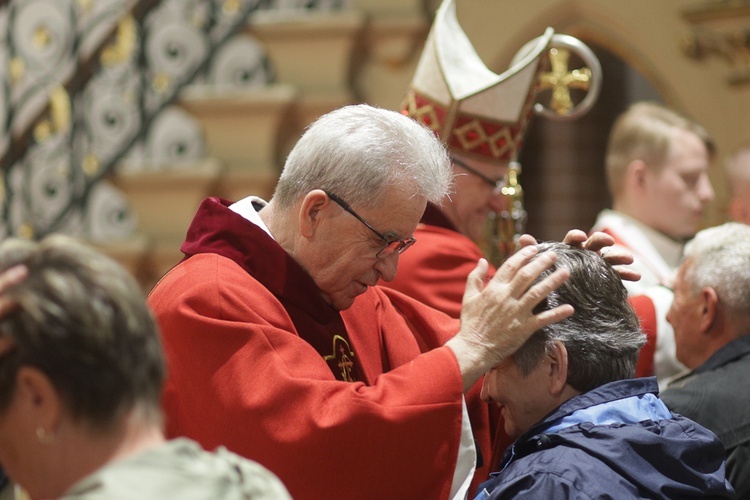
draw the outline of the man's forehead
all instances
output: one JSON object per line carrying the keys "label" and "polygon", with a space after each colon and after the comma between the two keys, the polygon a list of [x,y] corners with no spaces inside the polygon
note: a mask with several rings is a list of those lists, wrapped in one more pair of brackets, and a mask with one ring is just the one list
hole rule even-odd
{"label": "man's forehead", "polygon": [[707,162],[710,158],[709,150],[703,139],[698,135],[692,131],[676,128],[669,142],[668,154],[667,157],[672,158],[682,156],[696,156],[705,157]]}
{"label": "man's forehead", "polygon": [[368,221],[378,225],[384,236],[393,239],[399,239],[410,237],[418,224],[426,205],[426,199],[400,189],[390,189],[384,196],[380,205],[376,207],[363,209],[362,213],[370,217]]}

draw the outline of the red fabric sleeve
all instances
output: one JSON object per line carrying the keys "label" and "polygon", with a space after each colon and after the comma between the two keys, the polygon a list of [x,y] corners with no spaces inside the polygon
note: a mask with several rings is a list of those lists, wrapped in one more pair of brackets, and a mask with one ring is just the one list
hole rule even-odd
{"label": "red fabric sleeve", "polygon": [[[164,397],[168,436],[184,435],[197,440],[208,450],[220,445],[263,464],[279,476],[294,498],[446,498],[450,488],[460,435],[462,381],[454,354],[445,346],[417,356],[379,376],[370,384],[337,382],[318,353],[298,337],[281,304],[232,261],[209,253],[195,256],[175,268],[158,284],[149,299],[161,328],[170,374]],[[391,343],[408,344],[408,328],[398,337],[399,323],[381,324],[391,314],[385,301],[381,313],[363,319],[373,331],[383,330]],[[387,353],[359,348],[358,337],[369,333],[365,331],[352,335],[355,351],[366,366],[377,366]]]}
{"label": "red fabric sleeve", "polygon": [[636,377],[646,377],[654,375],[654,358],[656,349],[657,323],[655,307],[650,297],[643,295],[629,297],[629,301],[639,319],[641,328],[647,337],[646,343],[640,350],[636,366]]}

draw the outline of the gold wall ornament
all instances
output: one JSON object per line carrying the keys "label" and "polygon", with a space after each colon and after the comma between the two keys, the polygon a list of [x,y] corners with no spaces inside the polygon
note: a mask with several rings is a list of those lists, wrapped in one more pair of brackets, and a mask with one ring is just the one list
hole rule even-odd
{"label": "gold wall ornament", "polygon": [[100,172],[101,165],[99,157],[92,153],[88,153],[84,156],[81,167],[83,171],[87,176],[92,177]]}
{"label": "gold wall ornament", "polygon": [[34,141],[40,144],[46,141],[53,135],[53,131],[51,122],[47,119],[43,119],[39,122],[38,122],[34,128],[33,133]]}
{"label": "gold wall ornament", "polygon": [[[5,203],[14,208],[1,214],[9,233],[23,232],[34,238],[71,228],[90,233],[90,203],[95,186],[133,147],[139,128],[152,123],[183,87],[204,70],[213,54],[246,24],[260,2],[241,0],[219,0],[213,8],[206,1],[171,2],[155,0],[111,2],[97,0],[45,1],[13,0],[12,15],[4,20],[12,44],[0,70],[7,73],[8,81],[2,90],[12,99],[0,111],[15,133],[0,141],[0,167],[19,176],[5,186]],[[138,58],[145,43],[158,38],[152,52]],[[93,98],[101,96],[110,105],[92,111]],[[55,169],[64,162],[71,174],[66,178],[57,177]],[[69,98],[61,92],[48,95],[49,89],[58,82],[69,92]],[[217,11],[224,2],[237,15],[229,16]],[[193,26],[190,19],[204,19],[203,23]]]}
{"label": "gold wall ornament", "polygon": [[71,105],[70,98],[66,89],[60,85],[56,85],[50,93],[50,114],[55,133],[66,133],[70,130],[71,124]]}
{"label": "gold wall ornament", "polygon": [[48,113],[35,125],[33,133],[34,139],[37,143],[43,143],[53,135],[65,134],[70,130],[71,124],[71,105],[68,93],[64,87],[57,85],[50,92]]}
{"label": "gold wall ornament", "polygon": [[160,72],[155,74],[152,80],[152,87],[154,91],[160,94],[166,93],[170,88],[172,80],[169,74],[162,72]]}
{"label": "gold wall ornament", "polygon": [[681,51],[690,59],[701,60],[713,57],[723,60],[729,67],[727,81],[730,85],[750,84],[750,0],[713,0],[683,11],[683,16],[692,26],[691,32],[683,36],[679,42]]}
{"label": "gold wall ornament", "polygon": [[34,48],[38,50],[42,50],[47,48],[52,42],[52,34],[48,27],[43,25],[36,27],[31,38],[31,42]]}
{"label": "gold wall ornament", "polygon": [[33,226],[29,223],[24,223],[19,227],[18,235],[22,238],[29,240],[33,240],[35,235],[35,230]]}
{"label": "gold wall ornament", "polygon": [[22,81],[25,74],[25,70],[26,66],[24,60],[18,57],[14,57],[8,62],[8,67],[10,79],[11,84],[16,84]]}
{"label": "gold wall ornament", "polygon": [[235,15],[239,11],[240,7],[240,0],[225,0],[222,4],[222,10],[227,14],[231,15]]}
{"label": "gold wall ornament", "polygon": [[130,58],[135,48],[137,37],[137,25],[135,20],[131,14],[123,17],[119,21],[114,41],[103,49],[100,56],[100,60],[103,65],[107,67],[112,67],[127,62]]}
{"label": "gold wall ornament", "polygon": [[94,0],[77,0],[77,3],[81,12],[86,13],[90,12],[92,9]]}

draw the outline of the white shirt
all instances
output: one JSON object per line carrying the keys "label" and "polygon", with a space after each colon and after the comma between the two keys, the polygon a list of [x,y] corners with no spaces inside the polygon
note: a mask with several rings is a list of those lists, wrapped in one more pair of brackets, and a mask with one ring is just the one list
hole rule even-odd
{"label": "white shirt", "polygon": [[637,282],[624,282],[631,296],[652,286],[660,284],[671,287],[673,275],[681,260],[684,244],[674,240],[650,227],[620,212],[607,209],[599,213],[592,231],[602,231],[606,229],[611,234],[628,250],[633,254],[635,260],[631,267],[641,272],[642,278]]}

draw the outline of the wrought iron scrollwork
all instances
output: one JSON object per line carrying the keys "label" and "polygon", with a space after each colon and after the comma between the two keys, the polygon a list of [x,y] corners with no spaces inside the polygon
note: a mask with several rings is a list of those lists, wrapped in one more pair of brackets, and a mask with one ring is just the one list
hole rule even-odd
{"label": "wrought iron scrollwork", "polygon": [[[0,73],[0,127],[0,165],[3,177],[2,233],[36,238],[55,231],[78,232],[85,236],[113,238],[115,234],[104,227],[128,229],[131,225],[124,200],[114,195],[111,187],[98,186],[120,160],[131,154],[166,154],[190,154],[188,143],[168,136],[160,124],[170,116],[159,118],[185,85],[197,79],[223,79],[231,67],[236,69],[233,85],[255,85],[270,78],[270,68],[262,55],[254,55],[253,65],[241,64],[228,41],[245,26],[254,10],[270,7],[268,0],[111,0],[107,2],[72,0],[12,0],[0,6],[0,24],[7,28],[0,59],[4,73]],[[174,150],[147,148],[152,140],[173,140]],[[218,60],[224,66],[211,65],[212,54],[224,54]],[[91,219],[101,212],[103,222]],[[148,139],[152,130],[161,136]],[[186,127],[175,135],[190,133]]]}

